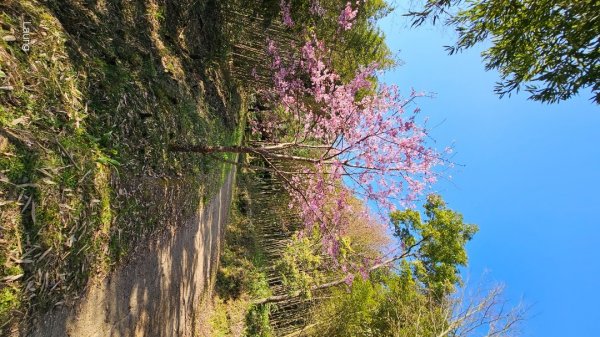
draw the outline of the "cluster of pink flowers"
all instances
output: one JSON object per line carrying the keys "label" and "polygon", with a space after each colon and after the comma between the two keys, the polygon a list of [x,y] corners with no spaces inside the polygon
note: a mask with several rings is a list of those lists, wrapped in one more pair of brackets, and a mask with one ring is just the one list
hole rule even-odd
{"label": "cluster of pink flowers", "polygon": [[293,27],[294,26],[294,22],[291,16],[291,0],[281,0],[280,3],[280,7],[282,15],[282,19],[284,24],[289,27]]}
{"label": "cluster of pink flowers", "polygon": [[338,240],[344,232],[348,215],[356,213],[349,206],[348,199],[350,192],[367,202],[374,202],[384,210],[394,210],[396,206],[411,203],[435,177],[432,167],[440,163],[438,154],[425,145],[426,132],[415,121],[415,115],[405,111],[404,106],[418,94],[413,91],[407,99],[402,98],[396,86],[381,85],[374,89],[371,80],[376,74],[377,64],[359,70],[349,83],[341,83],[340,76],[333,71],[324,58],[328,51],[322,42],[314,38],[302,46],[298,61],[283,63],[274,42],[269,41],[268,51],[272,58],[272,73],[273,87],[265,96],[275,105],[280,106],[293,124],[298,125],[294,146],[298,148],[308,147],[320,149],[321,154],[311,165],[301,165],[300,174],[292,176],[290,191],[293,197],[294,206],[298,207],[307,229],[318,225],[324,239],[324,248],[329,255],[336,256],[339,248]]}
{"label": "cluster of pink flowers", "polygon": [[320,17],[324,16],[325,12],[325,10],[322,6],[319,0],[311,0],[311,2],[309,10],[311,14]]}
{"label": "cluster of pink flowers", "polygon": [[[360,0],[356,0],[356,9],[353,9],[351,2],[348,2],[344,8],[341,11],[338,18],[338,24],[341,30],[348,30],[352,28],[355,19],[358,13],[358,7],[360,3]],[[291,0],[280,0],[280,9],[283,23],[288,27],[293,27],[295,24],[292,18],[291,11]],[[325,10],[322,6],[319,0],[311,0],[309,10],[310,14],[320,17],[324,16]]]}
{"label": "cluster of pink flowers", "polygon": [[338,19],[338,23],[341,29],[346,30],[347,30],[351,29],[358,12],[358,9],[352,9],[352,6],[350,2],[348,2],[345,7],[340,14]]}
{"label": "cluster of pink flowers", "polygon": [[[344,234],[351,218],[359,218],[369,222],[374,220],[362,210],[354,210],[348,198],[357,197],[368,203],[377,205],[383,217],[398,206],[405,207],[413,202],[435,178],[433,167],[441,163],[438,153],[426,146],[426,131],[416,123],[415,115],[418,110],[406,111],[405,106],[420,94],[413,91],[406,98],[401,96],[398,87],[380,84],[376,87],[373,83],[379,66],[375,64],[360,69],[350,81],[344,83],[328,62],[329,51],[322,41],[314,37],[302,45],[296,58],[283,60],[274,41],[268,41],[267,51],[271,58],[272,87],[262,97],[278,108],[270,112],[273,116],[261,118],[270,124],[265,129],[276,130],[277,126],[285,124],[293,133],[288,149],[316,150],[319,155],[300,162],[289,180],[288,189],[293,198],[290,207],[298,207],[307,231],[317,228],[321,234],[323,251],[337,261],[340,249],[340,239]],[[357,14],[357,9],[352,9],[351,3],[347,3],[339,17],[338,24],[342,30],[351,29]],[[284,23],[289,15],[289,3],[281,0]],[[341,267],[364,270],[364,266],[353,267],[342,263]]]}

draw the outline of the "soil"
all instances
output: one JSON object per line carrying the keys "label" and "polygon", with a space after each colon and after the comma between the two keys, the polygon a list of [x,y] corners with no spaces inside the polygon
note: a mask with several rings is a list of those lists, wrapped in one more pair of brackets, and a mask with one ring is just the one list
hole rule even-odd
{"label": "soil", "polygon": [[152,244],[138,250],[136,257],[110,275],[99,284],[89,288],[76,306],[71,308],[58,308],[48,313],[36,323],[31,336],[83,337],[102,336],[193,336],[195,331],[202,328],[196,326],[197,315],[202,315],[202,299],[210,296],[214,276],[218,263],[222,230],[227,220],[235,178],[235,170],[231,170],[219,192],[196,215],[189,219],[181,226],[166,233]]}

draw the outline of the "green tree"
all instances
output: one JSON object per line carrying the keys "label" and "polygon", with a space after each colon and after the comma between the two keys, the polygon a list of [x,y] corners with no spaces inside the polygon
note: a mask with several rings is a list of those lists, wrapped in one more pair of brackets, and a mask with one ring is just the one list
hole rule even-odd
{"label": "green tree", "polygon": [[467,265],[467,256],[465,245],[477,231],[477,226],[464,223],[462,214],[448,208],[440,195],[430,194],[424,206],[426,221],[423,221],[420,213],[414,210],[397,211],[391,215],[391,220],[395,230],[395,235],[407,246],[413,246],[420,243],[410,260],[410,267],[417,279],[423,283],[436,296],[440,298],[454,289],[454,285],[460,283],[459,266]]}
{"label": "green tree", "polygon": [[596,0],[483,0],[467,1],[457,0],[427,0],[422,9],[407,13],[414,18],[413,25],[419,25],[430,19],[435,23],[439,18],[445,18],[446,23],[455,27],[459,37],[455,44],[447,47],[450,55],[491,39],[492,46],[482,53],[486,70],[497,69],[501,77],[494,91],[501,97],[523,89],[530,93],[530,99],[543,102],[554,103],[571,98],[585,88],[591,88],[594,102],[600,105],[600,3]]}
{"label": "green tree", "polygon": [[357,279],[348,290],[338,288],[331,292],[330,299],[315,309],[316,330],[322,335],[331,336],[365,337],[370,336],[376,337],[391,336],[437,336],[436,331],[441,331],[448,327],[446,320],[444,307],[441,303],[433,301],[423,287],[415,280],[409,268],[402,268],[402,272],[397,274],[387,271],[377,272],[368,279]]}
{"label": "green tree", "polygon": [[[409,268],[415,279],[430,291],[432,296],[441,300],[447,294],[453,291],[460,282],[459,267],[467,264],[465,245],[477,231],[477,226],[464,223],[462,215],[448,208],[440,195],[430,194],[424,207],[426,221],[422,220],[420,213],[414,210],[395,211],[391,215],[391,222],[394,227],[394,234],[402,243],[403,247],[400,253],[371,266],[365,270],[367,274],[392,266],[401,260],[403,267]],[[279,268],[289,284],[291,292],[287,295],[265,297],[254,301],[255,305],[288,300],[293,297],[318,291],[342,285],[348,282],[347,275],[341,275],[327,268],[328,259],[319,255],[323,252],[317,248],[319,232],[314,230],[312,237],[306,236],[298,240],[294,240],[282,257]],[[341,242],[341,251],[345,261],[350,261],[368,256],[372,257],[373,251],[356,245],[358,237],[348,234]],[[341,277],[329,282],[322,282],[324,278]],[[375,232],[373,237],[379,236]]]}
{"label": "green tree", "polygon": [[478,288],[473,294],[464,291],[447,294],[442,301],[433,298],[426,288],[415,279],[409,268],[402,268],[401,273],[380,272],[368,279],[355,281],[349,290],[337,288],[332,291],[327,301],[318,306],[314,312],[314,323],[307,326],[308,336],[381,337],[401,337],[428,336],[434,337],[509,336],[517,334],[520,322],[524,319],[527,310],[521,305],[509,308],[502,296],[503,287],[495,286],[490,289]]}
{"label": "green tree", "polygon": [[[371,277],[365,280],[358,278],[354,281],[349,291],[337,288],[332,291],[331,299],[318,308],[315,316],[320,325],[319,330],[326,330],[326,335],[337,336],[437,336],[439,332],[445,331],[454,326],[450,320],[452,308],[452,295],[461,281],[458,268],[467,264],[466,244],[473,236],[478,228],[474,225],[465,223],[461,214],[448,208],[440,195],[430,194],[423,208],[424,212],[423,217],[418,211],[410,210],[398,211],[391,214],[391,222],[394,228],[394,234],[404,245],[400,259],[392,258],[372,269]],[[397,273],[383,267],[392,267],[395,262]]]}
{"label": "green tree", "polygon": [[[501,298],[502,287],[494,287],[486,291],[478,288],[475,295],[467,294],[462,286],[458,268],[467,264],[465,245],[477,231],[476,225],[465,224],[461,214],[448,208],[440,195],[429,195],[424,206],[424,221],[419,212],[412,210],[399,211],[391,214],[396,236],[405,244],[403,258],[392,268],[375,268],[368,279],[357,278],[348,289],[338,287],[330,289],[328,294],[319,294],[328,299],[317,306],[313,314],[314,323],[310,326],[315,335],[360,337],[377,336],[409,337],[418,336],[456,337],[482,335],[487,331],[486,336],[508,336],[514,332],[518,322],[524,318],[524,310],[520,306],[507,311]],[[391,263],[379,265],[392,267]]]}

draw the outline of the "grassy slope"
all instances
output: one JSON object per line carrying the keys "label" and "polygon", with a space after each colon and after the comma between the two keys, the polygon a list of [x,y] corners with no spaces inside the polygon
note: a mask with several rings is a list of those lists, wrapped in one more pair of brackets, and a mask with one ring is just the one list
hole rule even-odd
{"label": "grassy slope", "polygon": [[[215,288],[216,295],[213,300],[212,311],[209,318],[209,330],[200,335],[219,337],[234,336],[271,336],[272,332],[268,322],[268,308],[264,307],[256,308],[251,303],[252,299],[265,297],[271,295],[267,281],[265,253],[260,245],[260,230],[252,220],[251,197],[252,180],[258,179],[255,173],[242,169],[238,174],[236,192],[230,216],[230,221],[225,229],[224,238],[224,244],[220,259],[219,269],[217,273]],[[261,207],[266,205],[256,205],[253,207]]]}
{"label": "grassy slope", "polygon": [[[53,1],[9,0],[0,3],[1,37],[14,36],[17,41],[11,42],[10,37],[0,40],[0,130],[0,328],[6,332],[17,327],[29,314],[74,300],[94,278],[103,276],[118,262],[129,255],[140,241],[159,232],[195,211],[201,201],[207,199],[222,179],[224,166],[216,161],[194,155],[168,153],[167,144],[176,141],[196,143],[226,144],[238,141],[242,130],[238,122],[245,98],[229,74],[229,64],[224,61],[225,46],[214,1],[193,1],[143,0]],[[32,42],[29,54],[21,50],[23,20],[31,22]]]}

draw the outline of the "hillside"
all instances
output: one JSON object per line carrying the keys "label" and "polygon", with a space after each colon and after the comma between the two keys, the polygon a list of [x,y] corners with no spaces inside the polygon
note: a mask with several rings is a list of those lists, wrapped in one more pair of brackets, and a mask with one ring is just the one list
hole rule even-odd
{"label": "hillside", "polygon": [[174,142],[230,144],[239,141],[242,125],[240,117],[245,105],[245,94],[238,82],[231,76],[231,65],[226,56],[227,47],[215,1],[32,1],[11,0],[0,3],[0,215],[1,222],[0,267],[0,324],[3,334],[27,328],[21,323],[51,308],[70,305],[91,285],[99,282],[116,266],[131,258],[141,243],[159,239],[163,233],[178,226],[197,212],[202,203],[211,199],[224,180],[225,165],[207,157],[170,153],[166,147]]}

